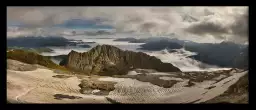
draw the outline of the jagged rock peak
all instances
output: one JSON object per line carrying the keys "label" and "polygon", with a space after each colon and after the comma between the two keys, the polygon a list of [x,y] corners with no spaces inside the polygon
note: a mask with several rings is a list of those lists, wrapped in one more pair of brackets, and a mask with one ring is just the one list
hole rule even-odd
{"label": "jagged rock peak", "polygon": [[179,71],[181,70],[169,63],[165,63],[161,62],[161,60],[154,57],[141,52],[125,51],[122,50],[114,46],[108,45],[97,45],[97,46],[93,48],[89,51],[88,52],[80,53],[73,51],[70,52],[66,61],[66,62],[65,66],[71,69],[83,72],[89,74],[112,75],[121,74],[125,74],[132,69],[136,68],[147,69],[154,69],[161,72],[181,72]]}
{"label": "jagged rock peak", "polygon": [[122,50],[116,47],[111,45],[107,45],[103,44],[104,45],[98,45],[91,49],[91,50],[95,50],[99,51],[104,50],[111,50],[109,49],[114,50]]}
{"label": "jagged rock peak", "polygon": [[95,47],[93,48],[111,48],[120,49],[116,47],[111,45],[101,44],[103,45],[98,45]]}

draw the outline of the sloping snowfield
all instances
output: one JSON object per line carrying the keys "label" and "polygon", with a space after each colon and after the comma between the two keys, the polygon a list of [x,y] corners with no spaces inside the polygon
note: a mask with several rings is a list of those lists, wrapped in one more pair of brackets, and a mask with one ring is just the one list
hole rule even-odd
{"label": "sloping snowfield", "polygon": [[[190,79],[188,78],[181,78],[174,75],[162,74],[158,74],[156,73],[147,75],[151,75],[155,76],[159,75],[159,80],[177,80],[178,82],[169,88],[160,87],[149,82],[143,82],[135,79],[129,78],[100,77],[97,77],[99,81],[110,81],[117,82],[115,85],[115,89],[105,96],[95,95],[86,95],[79,92],[80,88],[79,86],[81,79],[71,74],[70,77],[64,78],[57,78],[52,76],[61,75],[66,75],[64,74],[58,74],[49,69],[37,68],[36,70],[26,71],[17,71],[9,69],[7,71],[7,99],[25,103],[111,103],[105,98],[107,97],[117,102],[124,103],[192,103],[190,102],[198,103],[206,101],[219,95],[223,93],[230,86],[236,82],[239,78],[247,73],[247,71],[239,72],[234,70],[229,73],[224,73],[209,80],[205,80],[201,82],[192,82],[195,84],[191,86],[187,86]],[[67,95],[74,98],[56,98],[57,94]],[[99,92],[99,90],[95,90],[92,92]],[[130,74],[131,75],[142,75],[140,74]],[[187,72],[182,74],[188,74]]]}
{"label": "sloping snowfield", "polygon": [[[79,83],[80,85],[80,79],[79,79],[75,76],[74,76],[67,78],[56,78],[52,76],[59,75],[61,74],[54,73],[52,70],[45,69],[39,68],[38,69],[31,71],[21,71],[7,70],[7,95],[8,99],[20,102],[35,103],[80,103],[82,99],[82,103],[108,103],[108,102],[104,97],[100,97],[89,95],[87,96],[80,94],[79,89],[80,91]],[[55,97],[53,96],[57,94],[60,94],[83,97],[79,99],[67,99],[59,100]],[[86,100],[83,99],[85,98]]]}
{"label": "sloping snowfield", "polygon": [[[113,99],[121,103],[187,103],[196,101],[195,103],[203,102],[215,97],[221,94],[227,90],[229,86],[230,86],[236,82],[240,77],[247,73],[247,71],[240,73],[234,73],[234,75],[226,78],[216,83],[215,82],[217,81],[204,81],[200,83],[198,83],[194,86],[190,87],[184,87],[186,86],[189,80],[184,79],[184,80],[174,85],[173,87],[169,88],[165,88],[154,85],[148,82],[142,82],[134,79],[126,78],[101,78],[98,80],[107,81],[114,81],[118,82],[115,86],[116,89],[113,91],[111,91],[108,97]],[[172,80],[178,80],[180,81],[182,79],[169,78]],[[215,87],[211,89],[206,89],[210,87]],[[164,80],[168,79],[165,76]],[[163,77],[160,78],[163,79]]]}

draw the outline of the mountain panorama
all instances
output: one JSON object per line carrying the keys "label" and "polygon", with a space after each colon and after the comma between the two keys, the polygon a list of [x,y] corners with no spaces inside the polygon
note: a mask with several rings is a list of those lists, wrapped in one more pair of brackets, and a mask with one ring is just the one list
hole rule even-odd
{"label": "mountain panorama", "polygon": [[43,103],[74,104],[78,103],[85,104],[97,103],[104,104],[145,104],[160,103],[177,104],[238,103],[248,104],[249,95],[248,70],[248,7],[7,7],[7,60],[6,78],[7,104],[16,103],[28,104],[31,103]]}
{"label": "mountain panorama", "polygon": [[[171,101],[172,97],[167,95],[183,90],[182,89],[190,91],[197,91],[200,93],[190,93],[197,96],[202,98],[200,100],[195,98],[188,99],[189,102],[183,102],[186,103],[238,103],[248,103],[247,92],[248,79],[240,77],[247,73],[247,71],[237,69],[213,71],[214,72],[183,72],[178,68],[169,63],[164,63],[156,57],[140,52],[125,51],[110,45],[98,45],[87,52],[80,53],[72,50],[67,56],[61,56],[61,61],[59,65],[55,63],[50,59],[54,57],[42,56],[34,52],[17,49],[11,49],[7,50],[7,69],[9,81],[7,84],[10,91],[9,103],[32,103],[36,102],[41,103],[59,103],[66,102],[70,103],[74,101],[77,103],[139,103],[149,103],[153,101],[157,103],[160,100],[166,103],[182,103],[182,100]],[[35,97],[32,93],[40,93],[40,90],[47,90],[44,92],[50,92],[54,90],[60,91],[60,94],[54,94],[50,96],[44,93],[41,95],[48,99],[43,100],[39,97]],[[138,94],[148,87],[145,86],[150,86],[147,91],[141,98],[146,97],[148,92],[157,96],[150,98],[145,101],[140,101]],[[85,98],[85,96],[92,94],[100,98],[91,102],[92,98]],[[206,81],[210,81],[209,87],[200,88],[200,85]],[[25,92],[26,96],[15,96],[16,92],[15,91]],[[64,95],[68,92],[74,92],[76,96],[68,95]],[[170,99],[157,99],[162,96],[170,97]],[[31,93],[28,93],[19,87],[27,88]],[[207,94],[208,92],[215,95],[211,96],[204,96],[203,93]],[[128,96],[135,99],[131,101],[124,98]],[[19,79],[15,80],[15,75],[19,75]],[[129,94],[133,91],[139,91],[135,94]],[[154,93],[153,89],[159,89],[158,92]],[[223,92],[214,93],[215,89]],[[184,85],[177,86],[178,83],[184,83]],[[60,100],[65,98],[70,100],[65,101]],[[235,99],[228,99],[228,97],[235,97]],[[120,89],[124,91],[119,94]],[[36,84],[40,84],[42,86],[36,86]],[[55,96],[55,100],[50,98]],[[48,81],[42,81],[46,78]],[[65,83],[71,83],[66,86]],[[23,82],[20,84],[16,81]],[[31,89],[28,85],[32,85]],[[226,91],[223,87],[227,87]],[[129,84],[132,84],[130,89]],[[52,83],[56,81],[59,83]],[[235,80],[239,80],[236,83]],[[241,84],[246,86],[240,86]],[[229,87],[228,85],[234,85]]]}

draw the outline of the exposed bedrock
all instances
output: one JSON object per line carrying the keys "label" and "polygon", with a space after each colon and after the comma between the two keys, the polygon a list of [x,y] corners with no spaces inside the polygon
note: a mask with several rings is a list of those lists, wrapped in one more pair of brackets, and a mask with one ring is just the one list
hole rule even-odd
{"label": "exposed bedrock", "polygon": [[61,64],[65,65],[66,67],[70,69],[88,74],[107,75],[116,75],[127,74],[127,72],[131,70],[136,68],[147,69],[153,69],[160,72],[178,72],[182,71],[178,68],[169,63],[164,63],[160,61],[162,60],[155,58],[157,57],[147,55],[147,54],[140,52],[124,51],[116,47],[108,45],[98,45],[90,50],[89,52],[80,53],[73,51],[70,52],[67,59],[62,61]]}

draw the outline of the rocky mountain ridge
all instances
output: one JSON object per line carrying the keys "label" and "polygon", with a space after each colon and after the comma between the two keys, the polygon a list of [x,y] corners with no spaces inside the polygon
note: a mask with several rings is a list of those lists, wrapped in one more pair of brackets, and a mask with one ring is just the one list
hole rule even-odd
{"label": "rocky mountain ridge", "polygon": [[7,59],[10,59],[19,61],[29,64],[36,64],[47,67],[52,69],[56,69],[65,70],[66,72],[66,68],[54,63],[54,62],[51,61],[50,57],[40,55],[37,53],[29,51],[18,49],[11,49],[13,50],[8,50],[7,53]]}
{"label": "rocky mountain ridge", "polygon": [[116,47],[109,45],[98,45],[90,50],[90,51],[82,53],[77,53],[79,52],[72,51],[68,54],[68,58],[60,63],[68,68],[76,71],[83,72],[89,74],[108,75],[125,74],[130,70],[137,68],[146,69],[152,69],[156,70],[160,72],[180,72],[182,71],[178,68],[169,63],[164,63],[160,61],[162,60],[155,58],[157,57],[150,56],[144,53],[140,52],[124,51]]}

